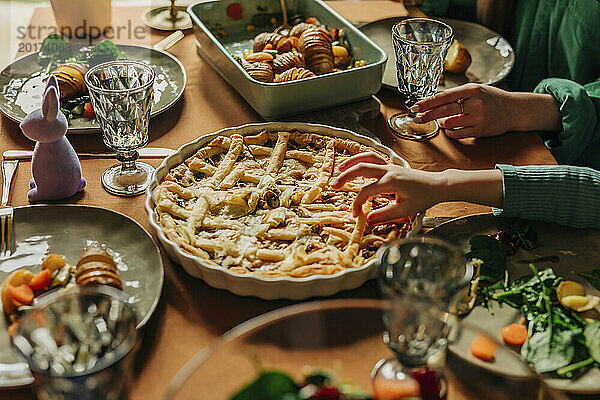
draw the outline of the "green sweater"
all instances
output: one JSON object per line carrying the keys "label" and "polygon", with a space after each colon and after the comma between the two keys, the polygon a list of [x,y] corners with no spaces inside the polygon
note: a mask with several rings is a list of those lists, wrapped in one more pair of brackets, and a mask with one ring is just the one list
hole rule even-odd
{"label": "green sweater", "polygon": [[504,196],[503,209],[494,209],[494,215],[508,217],[516,217],[553,222],[578,228],[600,228],[600,172],[591,168],[570,166],[524,166],[496,165],[503,173],[503,192]]}
{"label": "green sweater", "polygon": [[[511,89],[552,94],[561,105],[563,131],[557,134],[543,133],[544,142],[559,164],[581,165],[600,169],[600,0],[516,0],[511,42],[516,54],[516,62],[507,82]],[[476,4],[476,0],[426,0],[422,7],[423,11],[431,16],[451,15],[455,17],[463,16],[470,19]]]}

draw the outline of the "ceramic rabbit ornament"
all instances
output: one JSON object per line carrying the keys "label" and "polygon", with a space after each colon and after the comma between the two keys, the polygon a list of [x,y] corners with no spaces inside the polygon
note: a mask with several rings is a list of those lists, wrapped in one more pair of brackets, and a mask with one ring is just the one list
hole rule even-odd
{"label": "ceramic rabbit ornament", "polygon": [[30,182],[31,189],[28,193],[29,202],[36,202],[63,199],[69,197],[85,188],[86,182],[82,175],[81,166],[77,155],[72,146],[65,136],[68,128],[68,122],[64,114],[60,111],[58,82],[52,74],[44,92],[42,108],[34,111],[27,115],[20,126],[26,137],[37,142],[34,151],[32,161],[32,173],[33,177]]}

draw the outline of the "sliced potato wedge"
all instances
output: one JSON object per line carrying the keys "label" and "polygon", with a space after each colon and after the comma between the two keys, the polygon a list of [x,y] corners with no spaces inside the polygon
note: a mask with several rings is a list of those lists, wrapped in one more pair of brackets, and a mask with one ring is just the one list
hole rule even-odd
{"label": "sliced potato wedge", "polygon": [[572,281],[563,281],[557,289],[557,297],[562,306],[580,312],[591,310],[600,304],[600,298],[592,295],[587,295],[585,288],[579,283]]}
{"label": "sliced potato wedge", "polygon": [[99,247],[88,247],[84,252],[76,264],[79,268],[79,266],[85,263],[92,262],[104,262],[110,264],[114,267],[116,266],[114,259],[103,249]]}
{"label": "sliced potato wedge", "polygon": [[41,265],[42,270],[43,269],[48,269],[53,273],[66,265],[66,259],[62,256],[58,254],[49,254],[43,261]]}
{"label": "sliced potato wedge", "polygon": [[562,305],[562,298],[570,296],[586,296],[586,291],[584,287],[580,284],[576,282],[572,281],[564,281],[558,286],[557,291],[557,296]]}

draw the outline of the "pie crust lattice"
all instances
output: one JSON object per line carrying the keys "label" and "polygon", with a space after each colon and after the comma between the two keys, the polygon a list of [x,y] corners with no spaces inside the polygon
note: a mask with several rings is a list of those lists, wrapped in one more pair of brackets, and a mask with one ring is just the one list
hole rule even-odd
{"label": "pie crust lattice", "polygon": [[[376,251],[383,243],[405,235],[410,225],[393,223],[374,227],[367,226],[364,213],[355,218],[352,213],[352,202],[363,185],[369,183],[368,179],[359,178],[347,184],[340,191],[330,188],[330,180],[339,173],[338,165],[352,155],[374,149],[351,140],[300,132],[273,132],[265,130],[256,135],[244,136],[233,134],[229,137],[219,136],[182,163],[171,170],[153,192],[156,218],[165,235],[184,251],[201,258],[204,262],[243,274],[256,274],[262,277],[305,277],[317,274],[330,275],[348,268],[360,267],[374,257]],[[365,205],[364,211],[384,206],[394,199],[388,196],[378,196]]]}

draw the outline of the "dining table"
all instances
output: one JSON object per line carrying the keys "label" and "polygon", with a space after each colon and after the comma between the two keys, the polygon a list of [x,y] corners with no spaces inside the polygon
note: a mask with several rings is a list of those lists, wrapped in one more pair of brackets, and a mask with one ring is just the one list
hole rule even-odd
{"label": "dining table", "polygon": [[[201,280],[188,275],[181,266],[170,260],[161,247],[165,271],[164,289],[156,311],[141,333],[141,342],[136,357],[134,382],[129,396],[133,400],[159,400],[171,379],[187,360],[226,331],[242,322],[266,312],[295,303],[290,300],[264,300],[253,297],[243,297],[208,286]],[[421,142],[399,139],[392,134],[387,125],[388,117],[404,109],[403,98],[395,91],[382,88],[375,96],[380,111],[375,117],[359,121],[362,128],[409,162],[412,168],[430,171],[442,171],[450,168],[471,169],[489,169],[500,163],[518,165],[551,165],[557,163],[536,132],[514,132],[491,138],[454,140],[441,133],[428,141]],[[168,51],[180,60],[185,68],[188,80],[184,95],[172,108],[151,120],[148,145],[175,149],[201,136],[229,127],[264,121],[226,81],[198,55],[193,32],[188,31],[183,39]],[[151,233],[148,215],[144,207],[145,195],[134,197],[117,197],[105,191],[101,183],[101,173],[116,161],[104,158],[87,157],[81,159],[83,174],[87,181],[85,191],[61,202],[102,207],[128,215]],[[456,368],[449,368],[449,400],[485,398],[476,386],[509,384],[500,379],[463,362]],[[142,24],[141,17],[145,7],[113,7],[113,24],[120,26],[128,26],[131,34],[123,34],[113,40],[117,43],[151,45],[165,37],[167,33],[150,29]],[[3,116],[0,121],[0,149],[32,150],[34,144],[23,135],[18,124]],[[448,202],[427,209],[426,217],[458,217],[491,211],[489,207],[460,202]],[[17,207],[28,205],[27,193],[31,176],[30,161],[20,161],[10,195],[10,204]],[[69,140],[78,152],[100,152],[106,150],[100,134],[68,135]],[[372,280],[358,288],[337,293],[333,298],[379,298],[377,283]],[[30,26],[53,26],[52,8],[35,8]],[[0,390],[0,399],[25,400],[35,399],[32,389],[27,388]],[[359,10],[361,22],[368,22],[371,10],[366,4]],[[39,43],[44,38],[25,36],[23,43]],[[415,7],[406,7],[407,15],[424,15]],[[157,159],[143,159],[156,167],[162,161]],[[382,18],[380,9],[371,19]],[[358,11],[354,3],[347,13]],[[461,363],[450,356],[448,363]],[[356,20],[356,15],[345,15],[350,20]]]}

